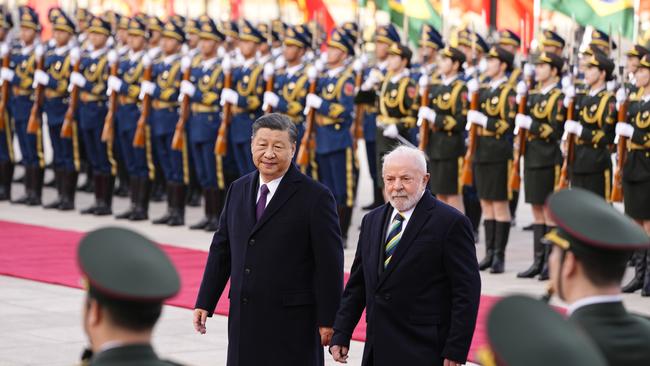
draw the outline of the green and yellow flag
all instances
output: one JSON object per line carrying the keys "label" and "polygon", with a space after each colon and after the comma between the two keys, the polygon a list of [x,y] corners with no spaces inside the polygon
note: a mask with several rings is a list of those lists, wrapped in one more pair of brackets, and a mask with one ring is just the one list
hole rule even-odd
{"label": "green and yellow flag", "polygon": [[546,9],[559,12],[571,16],[575,16],[575,20],[580,24],[585,26],[590,25],[604,32],[608,32],[610,29],[615,32],[622,30],[622,36],[626,38],[632,39],[634,30],[634,7],[633,0],[541,0],[541,6]]}
{"label": "green and yellow flag", "polygon": [[416,44],[420,37],[420,31],[423,24],[427,23],[433,25],[436,29],[440,30],[442,25],[442,19],[438,9],[440,9],[440,0],[375,0],[377,9],[389,12],[391,21],[396,27],[401,30],[404,22],[403,17],[405,13],[408,17],[409,35],[409,41]]}

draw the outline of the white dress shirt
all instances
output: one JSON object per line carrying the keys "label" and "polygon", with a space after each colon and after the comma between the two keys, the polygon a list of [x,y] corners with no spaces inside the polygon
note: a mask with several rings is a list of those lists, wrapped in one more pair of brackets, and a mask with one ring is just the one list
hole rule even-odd
{"label": "white dress shirt", "polygon": [[268,205],[276,191],[280,183],[284,176],[285,175],[282,176],[269,182],[264,182],[262,181],[262,177],[260,175],[260,182],[258,185],[257,195],[256,199],[256,203],[259,201],[261,193],[260,189],[262,184],[266,184],[267,187],[269,191],[267,194],[265,207],[268,207]]}
{"label": "white dress shirt", "polygon": [[597,296],[592,296],[581,299],[573,303],[568,307],[567,312],[568,317],[579,308],[594,304],[607,303],[622,302],[622,295],[599,295]]}
{"label": "white dress shirt", "polygon": [[[416,206],[417,206],[417,202],[412,208],[406,211],[401,213],[404,218],[403,222],[402,223],[402,228],[400,234],[403,234],[412,215]],[[392,214],[391,212],[390,220],[388,225],[390,226],[393,221],[393,220],[399,211],[393,207]],[[386,231],[385,235],[385,239],[387,239],[390,233]],[[418,202],[422,199],[422,197],[426,191],[422,192],[422,193]]]}

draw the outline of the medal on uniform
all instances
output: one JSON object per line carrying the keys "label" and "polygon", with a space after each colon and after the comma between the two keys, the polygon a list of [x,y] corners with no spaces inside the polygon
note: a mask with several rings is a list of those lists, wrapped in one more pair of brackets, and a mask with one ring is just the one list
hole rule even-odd
{"label": "medal on uniform", "polygon": [[97,65],[93,63],[90,67],[90,72],[93,73],[96,71],[97,67]]}
{"label": "medal on uniform", "polygon": [[329,84],[327,87],[327,91],[331,93],[334,89],[334,84]]}
{"label": "medal on uniform", "polygon": [[291,82],[288,84],[288,88],[290,89],[294,89],[295,87],[295,82]]}
{"label": "medal on uniform", "polygon": [[243,77],[243,82],[246,83],[248,83],[250,78],[248,77],[250,76],[246,75]]}
{"label": "medal on uniform", "polygon": [[450,93],[444,93],[442,97],[443,101],[446,101],[450,99]]}
{"label": "medal on uniform", "polygon": [[497,96],[493,97],[491,100],[491,104],[497,104],[499,100],[499,97]]}
{"label": "medal on uniform", "polygon": [[169,71],[167,70],[165,70],[162,74],[162,79],[167,79],[169,75]]}
{"label": "medal on uniform", "polygon": [[62,65],[61,61],[56,61],[55,66],[54,64],[54,68],[57,72],[58,71],[60,70]]}
{"label": "medal on uniform", "polygon": [[203,80],[202,80],[204,84],[208,84],[210,80],[210,76],[206,74],[205,76],[204,74]]}

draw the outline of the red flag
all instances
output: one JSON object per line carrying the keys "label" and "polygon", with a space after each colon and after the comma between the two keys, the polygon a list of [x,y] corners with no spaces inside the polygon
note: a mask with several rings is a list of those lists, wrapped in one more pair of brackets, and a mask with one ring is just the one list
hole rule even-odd
{"label": "red flag", "polygon": [[302,11],[305,17],[305,22],[310,21],[315,19],[319,24],[324,27],[327,34],[329,35],[331,31],[335,26],[335,23],[326,5],[323,0],[296,0],[299,7]]}
{"label": "red flag", "polygon": [[41,40],[50,40],[52,32],[51,29],[51,25],[48,19],[48,15],[49,9],[54,7],[58,7],[58,0],[29,0],[27,4],[31,7],[37,12],[42,29],[41,36]]}
{"label": "red flag", "polygon": [[242,0],[231,0],[229,1],[230,7],[230,19],[233,20],[239,19],[241,15],[240,11],[241,7],[242,3],[241,5]]}
{"label": "red flag", "polygon": [[519,35],[525,50],[527,50],[534,35],[534,0],[501,0],[497,2],[497,20],[496,24],[498,29],[508,29],[513,31]]}

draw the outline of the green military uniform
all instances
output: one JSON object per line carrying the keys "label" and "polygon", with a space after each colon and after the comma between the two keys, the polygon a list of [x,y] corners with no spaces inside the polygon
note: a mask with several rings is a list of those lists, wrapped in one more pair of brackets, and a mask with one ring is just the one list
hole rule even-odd
{"label": "green military uniform", "polygon": [[[557,192],[549,197],[547,208],[558,227],[545,235],[545,240],[563,252],[559,264],[559,268],[552,268],[553,273],[561,273],[566,252],[571,251],[579,263],[591,263],[594,268],[610,267],[624,270],[631,251],[650,248],[650,239],[643,228],[597,195],[584,189],[568,189]],[[650,338],[650,321],[627,312],[619,295],[580,297],[569,308],[569,320],[591,338],[605,356],[609,365],[650,365],[650,348],[647,343]],[[561,298],[565,298],[562,278],[558,278],[555,290]]]}
{"label": "green military uniform", "polygon": [[[615,97],[603,87],[600,91],[587,91],[576,95],[574,114],[582,127],[581,135],[575,137],[575,144],[574,157],[571,167],[571,186],[587,189],[609,200],[611,189],[611,170],[610,145],[613,143],[616,117],[616,104]],[[611,80],[614,64],[605,55],[595,51],[588,64],[607,72],[607,80]]]}
{"label": "green military uniform", "polygon": [[[446,195],[458,195],[462,193],[462,184],[460,180],[460,174],[463,164],[463,157],[465,148],[464,129],[466,122],[468,106],[468,92],[464,81],[457,75],[448,80],[436,78],[432,79],[428,98],[431,108],[435,113],[435,118],[431,125],[431,130],[426,152],[430,159],[429,163],[431,176],[430,187],[432,193]],[[441,51],[441,56],[457,61],[462,65],[465,60],[464,54],[457,49],[448,47]]]}
{"label": "green military uniform", "polygon": [[[487,332],[491,349],[481,349],[478,354],[481,364],[485,366],[505,365],[510,366],[575,366],[579,365],[600,366],[608,365],[605,358],[592,341],[578,329],[567,321],[556,311],[542,302],[522,295],[514,295],[501,300],[491,309],[487,322]],[[532,332],[535,336],[531,337]]]}
{"label": "green military uniform", "polygon": [[[376,135],[376,166],[381,168],[383,156],[392,150],[398,145],[402,144],[398,138],[388,137],[384,135],[385,131],[392,125],[396,127],[399,134],[403,139],[409,140],[410,136],[410,129],[416,126],[417,109],[419,104],[417,98],[417,86],[416,81],[411,78],[409,72],[407,63],[407,68],[397,75],[388,72],[383,81],[380,88],[378,101],[379,107],[379,113],[377,117],[377,121],[378,127]],[[389,54],[398,55],[410,60],[412,53],[408,48],[397,43],[394,43],[389,49]],[[377,183],[383,186],[383,182],[379,179]]]}
{"label": "green military uniform", "polygon": [[[176,295],[180,289],[180,278],[173,264],[164,252],[155,244],[139,234],[129,230],[113,227],[94,230],[81,239],[78,249],[78,263],[88,286],[88,301],[95,301],[109,313],[111,308],[119,307],[123,310],[130,308],[148,314],[151,308],[154,312],[161,306],[163,301]],[[114,339],[118,346],[102,348],[100,344],[94,355],[89,351],[84,352],[84,361],[90,366],[124,366],[131,365],[154,366],[176,365],[176,363],[160,360],[149,343],[120,343],[120,339]],[[128,327],[120,326],[121,332],[129,332]],[[106,320],[109,327],[114,325],[110,320]]]}

